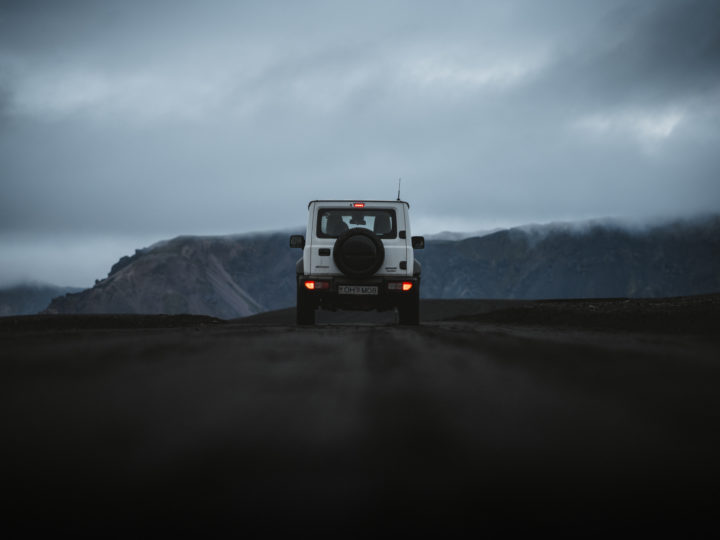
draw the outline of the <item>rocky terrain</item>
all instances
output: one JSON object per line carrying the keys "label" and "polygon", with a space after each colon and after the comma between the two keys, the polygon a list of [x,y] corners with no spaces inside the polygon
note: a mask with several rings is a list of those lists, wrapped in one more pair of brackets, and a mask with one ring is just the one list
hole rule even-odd
{"label": "rocky terrain", "polygon": [[[700,220],[679,222],[641,229],[631,229],[605,224],[535,226],[498,231],[483,236],[458,240],[428,240],[425,250],[416,254],[423,264],[423,281],[420,294],[424,298],[547,299],[551,298],[662,297],[720,292],[720,216]],[[121,259],[113,266],[107,278],[98,281],[92,289],[54,299],[48,309],[48,313],[129,313],[202,314],[222,318],[233,318],[295,305],[294,267],[301,251],[288,248],[288,233],[218,237],[180,237],[153,245]]]}
{"label": "rocky terrain", "polygon": [[179,237],[139,250],[132,256],[123,257],[112,268],[107,278],[98,281],[94,287],[78,294],[71,294],[55,299],[48,308],[49,313],[156,313],[175,314],[186,313],[208,315],[223,318],[234,318],[288,305],[290,298],[294,298],[294,264],[299,255],[287,247],[288,234],[215,237]]}

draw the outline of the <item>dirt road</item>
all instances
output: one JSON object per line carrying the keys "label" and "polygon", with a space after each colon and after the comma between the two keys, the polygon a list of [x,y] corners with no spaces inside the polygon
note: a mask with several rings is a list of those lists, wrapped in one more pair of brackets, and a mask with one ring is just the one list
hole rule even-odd
{"label": "dirt road", "polygon": [[508,532],[542,526],[571,534],[615,531],[618,526],[628,535],[653,529],[686,531],[717,527],[720,433],[720,343],[714,333],[638,332],[472,320],[426,322],[416,328],[366,324],[327,325],[311,328],[268,324],[256,325],[189,317],[176,324],[79,324],[5,325],[0,332],[4,434],[4,492],[12,497],[3,522],[18,532],[55,527],[102,535],[180,531],[199,533],[305,531],[363,535],[375,531],[462,533],[467,530]]}

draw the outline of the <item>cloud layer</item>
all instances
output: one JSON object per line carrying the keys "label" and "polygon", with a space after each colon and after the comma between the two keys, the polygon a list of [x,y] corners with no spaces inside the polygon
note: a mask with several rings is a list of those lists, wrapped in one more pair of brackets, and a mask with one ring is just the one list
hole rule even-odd
{"label": "cloud layer", "polygon": [[209,234],[292,227],[305,222],[306,202],[315,198],[394,198],[397,178],[403,176],[403,195],[411,202],[418,234],[448,229],[476,230],[520,223],[610,216],[633,219],[720,211],[720,5],[713,1],[517,1],[503,2],[187,2],[0,2],[0,230],[6,235],[160,238],[184,233]]}

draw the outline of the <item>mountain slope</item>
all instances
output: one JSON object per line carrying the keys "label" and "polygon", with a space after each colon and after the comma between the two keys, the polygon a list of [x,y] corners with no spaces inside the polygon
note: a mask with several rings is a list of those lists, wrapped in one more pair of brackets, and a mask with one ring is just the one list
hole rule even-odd
{"label": "mountain slope", "polygon": [[[720,291],[720,216],[707,219],[674,223],[641,230],[630,230],[605,224],[588,226],[552,225],[510,229],[458,241],[429,240],[417,256],[423,263],[421,294],[423,298],[498,298],[515,299],[682,296]],[[295,305],[295,263],[301,251],[288,248],[288,233],[269,234],[220,237],[180,237],[137,251],[132,257],[124,257],[114,265],[108,277],[89,290],[55,299],[48,308],[49,313],[190,313],[232,318]]]}
{"label": "mountain slope", "polygon": [[279,233],[249,236],[207,237],[179,237],[138,251],[131,257],[124,257],[114,266],[106,279],[98,282],[92,289],[55,299],[47,310],[52,313],[164,313],[171,314],[188,313],[208,315],[224,318],[240,317],[289,305],[286,298],[294,294],[292,275],[288,271],[294,272],[294,264],[299,255],[287,247],[288,235]]}
{"label": "mountain slope", "polygon": [[504,230],[486,236],[454,242],[429,242],[425,252],[417,255],[423,262],[423,295],[429,298],[498,298],[521,299],[613,297],[653,297],[691,295],[720,291],[720,217],[700,221],[672,223],[640,231],[634,231],[610,225],[596,225],[585,228],[561,225]]}

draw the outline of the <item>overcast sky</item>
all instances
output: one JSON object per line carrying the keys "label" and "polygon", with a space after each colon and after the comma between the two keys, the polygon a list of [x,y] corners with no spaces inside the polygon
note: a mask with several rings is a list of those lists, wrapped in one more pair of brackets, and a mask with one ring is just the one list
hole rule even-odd
{"label": "overcast sky", "polygon": [[449,230],[470,231],[523,224],[611,217],[636,221],[720,211],[720,2],[714,0],[466,1],[285,1],[0,1],[0,285],[25,279],[88,287],[121,256],[156,241],[181,234],[222,234],[291,228],[305,224],[307,202],[314,198],[395,199],[398,177],[403,177],[402,197],[411,203],[415,235]]}

